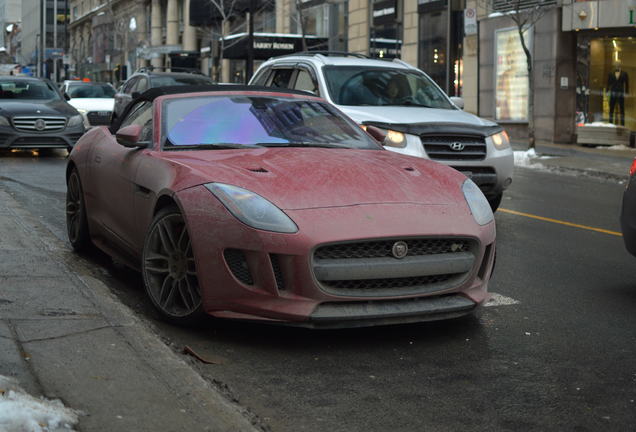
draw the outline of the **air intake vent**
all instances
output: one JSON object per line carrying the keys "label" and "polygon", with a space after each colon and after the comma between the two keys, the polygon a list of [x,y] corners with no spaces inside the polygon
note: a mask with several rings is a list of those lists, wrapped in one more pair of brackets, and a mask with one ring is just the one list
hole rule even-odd
{"label": "air intake vent", "polygon": [[236,249],[226,249],[224,252],[224,257],[228,266],[233,274],[237,279],[245,284],[253,286],[254,282],[251,274],[243,251]]}
{"label": "air intake vent", "polygon": [[283,275],[280,264],[278,256],[274,254],[269,254],[272,266],[273,271],[275,276],[277,287],[279,291],[285,290],[285,285]]}
{"label": "air intake vent", "polygon": [[261,167],[257,167],[259,168],[248,168],[248,170],[253,172],[260,173],[266,173],[270,172]]}

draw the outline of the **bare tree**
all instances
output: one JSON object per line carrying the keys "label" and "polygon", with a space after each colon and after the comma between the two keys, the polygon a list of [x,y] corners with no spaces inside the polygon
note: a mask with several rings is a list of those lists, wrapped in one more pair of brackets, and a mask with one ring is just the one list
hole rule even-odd
{"label": "bare tree", "polygon": [[306,21],[303,12],[300,0],[296,0],[295,3],[297,15],[297,19],[300,27],[302,39],[302,50],[307,51],[306,31],[305,29],[306,25]]}
{"label": "bare tree", "polygon": [[[555,0],[537,0],[533,3],[526,0],[499,0],[497,3],[497,10],[507,14],[514,23],[517,29],[520,42],[526,57],[528,77],[528,149],[535,149],[535,134],[534,107],[534,91],[535,85],[533,71],[533,55],[528,46],[528,41],[526,41],[526,31],[534,27],[535,24],[542,19],[549,10],[555,7]],[[488,11],[493,11],[495,0],[480,0]]]}
{"label": "bare tree", "polygon": [[[208,0],[209,4],[213,11],[217,13],[221,17],[220,24],[220,30],[219,62],[217,66],[217,75],[221,77],[222,63],[224,57],[225,39],[229,34],[229,22],[240,12],[237,7],[240,0]],[[212,29],[211,34],[213,40],[215,37],[215,33]]]}

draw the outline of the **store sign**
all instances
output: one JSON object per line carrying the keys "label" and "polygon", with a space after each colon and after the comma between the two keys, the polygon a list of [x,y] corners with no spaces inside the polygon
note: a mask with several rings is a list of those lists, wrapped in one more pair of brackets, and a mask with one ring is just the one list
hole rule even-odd
{"label": "store sign", "polygon": [[476,8],[468,8],[464,10],[464,33],[466,36],[473,35],[477,35],[477,27]]}
{"label": "store sign", "polygon": [[[521,44],[516,26],[515,28],[497,30],[495,36],[495,64],[496,82],[495,99],[496,103],[495,116],[497,121],[527,121],[528,113],[528,102],[529,88],[526,56]],[[526,30],[524,37],[526,44],[531,51],[532,34],[531,30]]]}

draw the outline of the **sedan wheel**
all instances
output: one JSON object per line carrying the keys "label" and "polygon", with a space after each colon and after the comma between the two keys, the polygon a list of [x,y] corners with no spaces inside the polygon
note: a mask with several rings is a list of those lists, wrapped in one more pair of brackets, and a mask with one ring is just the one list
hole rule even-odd
{"label": "sedan wheel", "polygon": [[83,193],[79,176],[77,170],[73,169],[67,181],[66,208],[66,221],[68,238],[71,245],[76,251],[80,251],[84,250],[91,245],[84,201]]}
{"label": "sedan wheel", "polygon": [[175,206],[160,210],[154,219],[145,241],[142,262],[142,272],[146,290],[153,304],[164,318],[176,323],[191,324],[203,315],[201,299],[191,242],[184,219]]}

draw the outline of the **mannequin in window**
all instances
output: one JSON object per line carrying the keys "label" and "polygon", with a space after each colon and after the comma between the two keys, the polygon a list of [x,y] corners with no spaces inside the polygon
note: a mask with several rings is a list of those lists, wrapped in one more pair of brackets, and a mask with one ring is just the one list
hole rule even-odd
{"label": "mannequin in window", "polygon": [[[620,63],[616,63],[614,69],[609,74],[607,84],[607,90],[609,94],[609,106],[610,110],[609,115],[609,123],[619,124],[624,126],[624,101],[625,97],[629,92],[629,85],[628,74],[621,69]],[[619,109],[615,118],[614,115],[615,109]]]}

